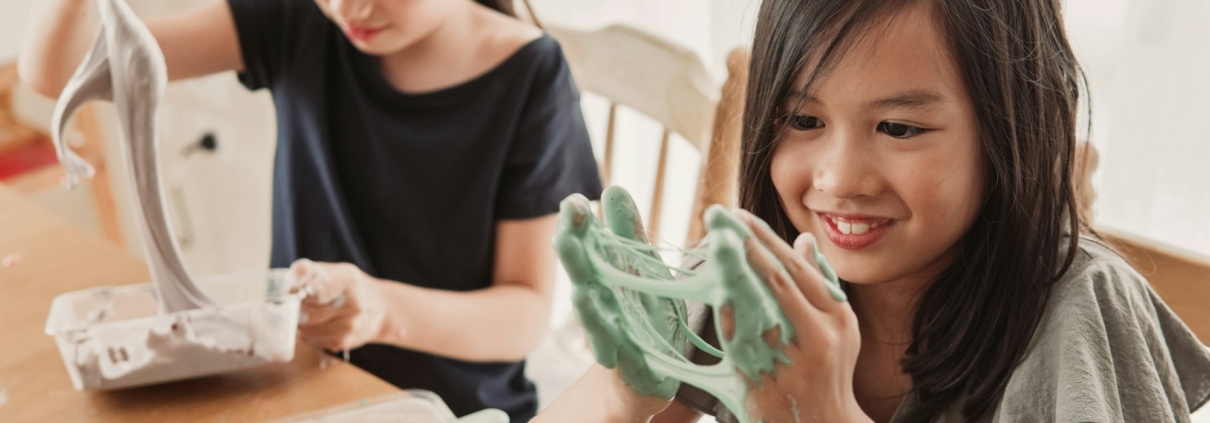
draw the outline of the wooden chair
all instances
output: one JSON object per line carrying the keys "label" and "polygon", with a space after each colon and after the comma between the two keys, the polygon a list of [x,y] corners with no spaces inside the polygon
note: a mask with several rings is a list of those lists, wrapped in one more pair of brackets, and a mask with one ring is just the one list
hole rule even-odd
{"label": "wooden chair", "polygon": [[686,246],[694,245],[705,233],[700,219],[705,207],[718,203],[732,208],[735,204],[740,121],[747,75],[747,54],[742,51],[733,52],[728,59],[729,76],[721,90],[713,83],[701,59],[691,50],[643,31],[624,25],[616,25],[593,31],[580,31],[548,23],[544,26],[561,44],[575,79],[581,89],[605,97],[610,103],[603,155],[600,170],[604,182],[609,185],[615,159],[613,152],[618,106],[628,107],[659,122],[664,127],[655,179],[655,189],[646,229],[657,234],[661,223],[661,214],[670,136],[675,133],[685,138],[703,157]]}
{"label": "wooden chair", "polygon": [[[1205,257],[1138,236],[1114,230],[1100,228],[1096,232],[1111,245],[1141,274],[1147,279],[1155,290],[1174,311],[1204,343],[1210,344],[1210,257]],[[1089,143],[1081,142],[1077,149],[1077,160],[1073,177],[1081,216],[1088,222],[1095,222],[1091,208],[1095,195],[1090,179],[1098,164],[1098,153]]]}
{"label": "wooden chair", "polygon": [[1100,230],[1099,234],[1122,254],[1136,270],[1146,277],[1154,289],[1174,311],[1204,343],[1210,345],[1210,257],[1201,256],[1134,235],[1110,230]]}

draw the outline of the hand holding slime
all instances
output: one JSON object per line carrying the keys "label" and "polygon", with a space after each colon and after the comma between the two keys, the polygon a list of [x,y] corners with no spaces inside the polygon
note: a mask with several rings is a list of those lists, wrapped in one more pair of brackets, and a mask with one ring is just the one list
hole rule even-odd
{"label": "hand holding slime", "polygon": [[[743,410],[749,383],[759,384],[763,374],[772,374],[776,363],[791,364],[784,350],[795,337],[794,328],[761,277],[748,261],[745,241],[754,236],[745,223],[723,208],[715,205],[704,214],[708,233],[703,247],[688,253],[704,255],[705,264],[692,271],[667,267],[641,233],[641,226],[629,195],[621,188],[609,187],[602,196],[603,223],[590,214],[586,198],[572,195],[561,204],[560,226],[555,238],[555,247],[576,288],[574,299],[577,314],[585,327],[597,361],[607,368],[618,368],[627,384],[640,394],[670,398],[683,381],[712,394],[731,410]],[[732,309],[732,337],[718,333],[722,350],[711,347],[689,329],[685,319],[685,299],[700,302],[714,309],[715,327],[722,331],[722,307]],[[707,366],[693,364],[686,356],[686,341],[721,359],[718,364]],[[845,300],[835,275],[819,255],[814,256],[835,301]],[[761,335],[775,328],[779,338],[767,343]],[[747,413],[735,414],[745,423],[749,421]],[[672,270],[684,276],[674,280]]]}

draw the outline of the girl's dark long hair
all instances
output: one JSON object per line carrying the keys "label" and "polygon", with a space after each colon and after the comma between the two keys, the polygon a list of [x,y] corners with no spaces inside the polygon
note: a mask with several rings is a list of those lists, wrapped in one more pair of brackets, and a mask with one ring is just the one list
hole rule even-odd
{"label": "girl's dark long hair", "polygon": [[509,16],[517,17],[512,0],[475,0],[477,3]]}
{"label": "girl's dark long hair", "polygon": [[936,0],[925,2],[906,0],[764,0],[758,16],[745,108],[739,194],[741,205],[770,223],[788,242],[799,234],[784,212],[770,176],[771,157],[780,129],[781,110],[799,72],[809,72],[806,90],[868,31],[906,7],[931,7],[933,22],[946,40],[974,105],[986,174],[980,214],[960,242],[958,259],[922,293],[912,325],[913,337],[902,365],[911,378],[918,405],[908,417],[909,422],[929,422],[960,401],[965,419],[975,420],[996,407],[1012,372],[1025,355],[1047,303],[1053,284],[1074,261],[1081,224],[1071,178],[1075,148],[1078,104],[1084,77],[1066,38],[1059,0]]}
{"label": "girl's dark long hair", "polygon": [[[475,0],[477,3],[504,14],[513,17],[519,17],[515,9],[513,0]],[[531,6],[529,0],[522,0],[522,4],[526,8],[526,12],[534,24],[536,26],[541,29],[542,26],[536,15],[535,15]]]}

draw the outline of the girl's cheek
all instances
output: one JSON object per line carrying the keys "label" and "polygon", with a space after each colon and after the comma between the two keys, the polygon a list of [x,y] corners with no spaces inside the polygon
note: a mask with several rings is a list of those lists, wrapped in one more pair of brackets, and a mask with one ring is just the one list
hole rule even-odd
{"label": "girl's cheek", "polygon": [[943,154],[906,166],[899,179],[901,184],[908,185],[901,190],[914,215],[929,226],[925,232],[930,233],[948,242],[951,238],[955,243],[970,226],[977,214],[983,189],[983,179],[980,167],[974,164],[976,158],[969,154],[953,154]]}
{"label": "girl's cheek", "polygon": [[773,183],[790,217],[795,220],[793,210],[802,207],[802,197],[811,182],[811,170],[809,162],[802,160],[803,156],[801,146],[791,142],[777,142],[775,147],[770,165],[770,175]]}

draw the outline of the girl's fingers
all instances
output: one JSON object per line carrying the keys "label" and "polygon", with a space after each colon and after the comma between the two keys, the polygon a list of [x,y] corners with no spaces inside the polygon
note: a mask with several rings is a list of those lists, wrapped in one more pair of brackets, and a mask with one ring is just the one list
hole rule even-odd
{"label": "girl's fingers", "polygon": [[588,227],[587,222],[595,217],[592,213],[590,203],[587,198],[580,194],[572,194],[560,202],[559,219],[560,233],[566,233],[570,236],[575,237],[579,237],[583,235]]}
{"label": "girl's fingers", "polygon": [[734,316],[732,306],[728,304],[719,308],[719,318],[720,326],[724,339],[731,340],[734,334]]}
{"label": "girl's fingers", "polygon": [[300,316],[299,327],[315,327],[324,325],[337,318],[347,314],[343,307],[336,307],[328,305],[317,305],[303,302],[300,308]]}
{"label": "girl's fingers", "polygon": [[347,298],[349,288],[353,285],[356,274],[354,266],[346,263],[319,263],[304,259],[299,259],[291,265],[290,271],[295,279],[296,290],[301,290],[307,294],[302,303],[306,305],[321,306],[329,306],[333,308],[341,308]]}
{"label": "girl's fingers", "polygon": [[329,349],[339,349],[344,339],[353,332],[352,327],[353,319],[350,317],[343,317],[331,321],[326,324],[310,327],[301,327],[299,331],[300,335],[310,344],[322,346]]}
{"label": "girl's fingers", "polygon": [[[818,309],[830,312],[836,310],[840,304],[829,291],[828,283],[819,272],[817,268],[808,261],[814,262],[814,256],[804,256],[797,252],[783,240],[766,224],[759,218],[744,210],[740,210],[737,214],[746,221],[757,238],[773,255],[784,267],[796,289],[802,293],[812,306]],[[814,242],[810,234],[804,234],[810,238],[806,242]]]}
{"label": "girl's fingers", "polygon": [[302,291],[307,294],[303,301],[305,303],[318,304],[325,303],[335,296],[332,285],[326,271],[320,264],[307,259],[299,259],[292,264],[289,270],[294,279],[294,284],[297,289]]}
{"label": "girl's fingers", "polygon": [[315,336],[308,336],[304,335],[304,341],[309,344],[323,349],[329,351],[338,351],[344,349],[342,345],[343,337],[326,335],[322,336],[317,335]]}
{"label": "girl's fingers", "polygon": [[826,261],[819,250],[817,241],[813,234],[803,232],[799,235],[794,244],[794,249],[798,256],[806,258],[807,262],[814,268],[823,279],[825,289],[834,301],[841,302],[847,302],[847,294],[841,289],[838,278],[834,271]]}
{"label": "girl's fingers", "polygon": [[749,263],[758,274],[766,283],[786,316],[797,325],[805,321],[812,321],[818,311],[808,301],[788,275],[781,267],[771,253],[756,239],[750,237],[745,240],[747,258]]}
{"label": "girl's fingers", "polygon": [[602,217],[605,224],[616,235],[645,243],[649,242],[639,211],[632,198],[626,190],[617,186],[609,186],[602,192]]}

